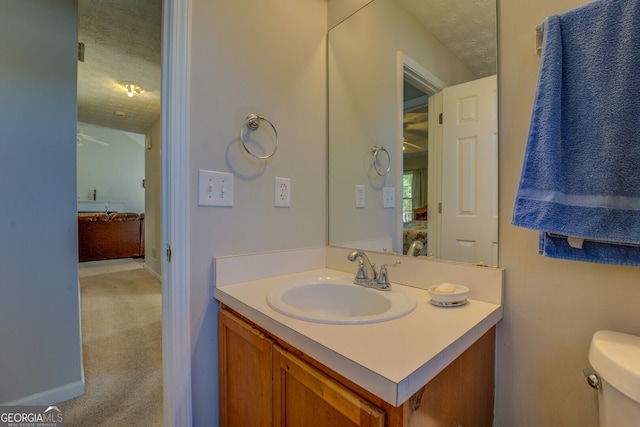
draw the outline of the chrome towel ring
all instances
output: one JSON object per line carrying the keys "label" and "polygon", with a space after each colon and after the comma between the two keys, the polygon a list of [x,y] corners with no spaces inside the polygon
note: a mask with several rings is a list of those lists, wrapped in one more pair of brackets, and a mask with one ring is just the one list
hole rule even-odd
{"label": "chrome towel ring", "polygon": [[[276,152],[278,148],[279,144],[279,140],[278,133],[275,127],[272,122],[267,119],[263,116],[255,114],[249,114],[246,119],[240,130],[240,139],[243,147],[246,152],[250,155],[256,158],[261,159],[267,159],[273,156]],[[248,148],[245,139],[245,127],[250,131],[258,130],[262,121],[267,122],[273,130],[275,137],[275,142],[273,150],[271,153],[263,156],[256,155]]]}
{"label": "chrome towel ring", "polygon": [[[373,164],[377,174],[380,176],[386,176],[390,170],[391,161],[389,153],[386,148],[374,145],[372,148],[373,158]],[[379,157],[380,152],[385,152],[387,159],[387,163],[386,170],[381,163]]]}

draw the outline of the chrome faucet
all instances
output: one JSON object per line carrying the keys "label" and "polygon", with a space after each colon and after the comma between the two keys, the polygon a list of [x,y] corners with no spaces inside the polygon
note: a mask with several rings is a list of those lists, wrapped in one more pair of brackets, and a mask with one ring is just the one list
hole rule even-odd
{"label": "chrome faucet", "polygon": [[377,283],[377,273],[375,269],[375,264],[372,264],[365,253],[359,250],[353,250],[347,257],[349,261],[353,262],[358,261],[358,269],[353,283],[366,286],[371,286],[372,284]]}
{"label": "chrome faucet", "polygon": [[[420,252],[424,247],[424,243],[418,240],[414,240],[410,245],[408,249],[407,254],[409,256],[418,256]],[[418,251],[418,253],[415,252]]]}
{"label": "chrome faucet", "polygon": [[367,287],[371,287],[380,290],[391,290],[391,284],[388,278],[387,268],[390,266],[394,266],[401,263],[397,261],[393,264],[382,264],[379,278],[375,268],[375,264],[371,263],[366,254],[360,250],[355,250],[348,254],[348,260],[352,262],[358,261],[358,269],[353,283]]}

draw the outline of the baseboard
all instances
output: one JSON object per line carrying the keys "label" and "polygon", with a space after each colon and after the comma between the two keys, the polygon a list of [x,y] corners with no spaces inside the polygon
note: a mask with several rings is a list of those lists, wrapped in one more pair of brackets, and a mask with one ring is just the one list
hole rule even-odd
{"label": "baseboard", "polygon": [[2,403],[3,406],[16,406],[39,405],[49,405],[56,404],[81,396],[85,394],[85,384],[84,380],[64,385],[40,392],[9,402]]}
{"label": "baseboard", "polygon": [[160,281],[162,281],[162,276],[145,264],[144,267],[144,269],[157,279]]}

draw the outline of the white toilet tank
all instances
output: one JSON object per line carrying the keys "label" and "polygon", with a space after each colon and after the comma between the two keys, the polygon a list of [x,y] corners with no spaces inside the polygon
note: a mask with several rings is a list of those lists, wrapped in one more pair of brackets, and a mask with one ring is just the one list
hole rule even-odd
{"label": "white toilet tank", "polygon": [[600,427],[640,427],[640,337],[613,331],[598,331],[593,335],[588,356],[591,365],[598,375],[600,380],[600,387],[598,392]]}

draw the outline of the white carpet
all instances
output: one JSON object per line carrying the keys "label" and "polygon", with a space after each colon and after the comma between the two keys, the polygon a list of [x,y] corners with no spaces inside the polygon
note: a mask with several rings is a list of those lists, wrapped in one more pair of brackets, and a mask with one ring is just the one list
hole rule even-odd
{"label": "white carpet", "polygon": [[118,259],[82,262],[78,264],[78,270],[80,278],[102,274],[132,270],[142,268],[144,268],[142,262],[140,262],[131,258],[125,258],[123,259]]}
{"label": "white carpet", "polygon": [[[96,426],[164,426],[162,360],[162,307],[161,282],[134,261],[123,263],[102,263],[92,266],[86,266],[84,271],[90,274],[80,279],[82,316],[83,355],[85,372],[86,394],[64,403],[65,426],[73,427]],[[101,274],[95,271],[120,270]]]}

